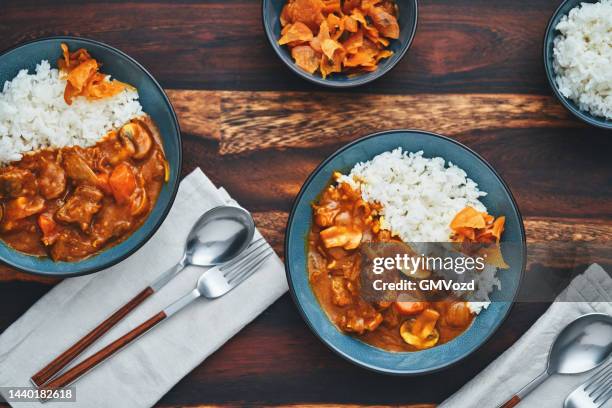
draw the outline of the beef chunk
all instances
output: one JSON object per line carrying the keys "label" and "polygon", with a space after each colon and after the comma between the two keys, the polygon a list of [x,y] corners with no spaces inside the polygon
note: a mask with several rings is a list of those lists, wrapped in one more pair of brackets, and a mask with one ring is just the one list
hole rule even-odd
{"label": "beef chunk", "polygon": [[80,185],[68,199],[66,203],[57,210],[55,217],[58,221],[69,223],[75,223],[80,226],[82,231],[88,231],[93,217],[99,211],[102,206],[101,202],[104,196],[102,192],[95,187],[87,185]]}

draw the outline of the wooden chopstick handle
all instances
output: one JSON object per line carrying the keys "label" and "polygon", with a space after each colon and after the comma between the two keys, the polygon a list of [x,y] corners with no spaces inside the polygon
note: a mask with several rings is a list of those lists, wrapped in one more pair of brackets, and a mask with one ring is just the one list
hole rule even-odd
{"label": "wooden chopstick handle", "polygon": [[514,395],[512,398],[500,406],[499,408],[512,408],[516,406],[521,400],[521,399],[518,395]]}
{"label": "wooden chopstick handle", "polygon": [[155,292],[151,287],[147,287],[87,334],[31,377],[31,381],[38,387],[42,386],[57,373],[65,367],[86,349],[114,326],[145,300]]}
{"label": "wooden chopstick handle", "polygon": [[165,312],[161,311],[150,318],[118,339],[114,341],[83,361],[56,378],[53,379],[42,387],[44,389],[57,389],[62,388],[70,384],[79,378],[88,371],[104,361],[111,356],[162,321],[167,317]]}

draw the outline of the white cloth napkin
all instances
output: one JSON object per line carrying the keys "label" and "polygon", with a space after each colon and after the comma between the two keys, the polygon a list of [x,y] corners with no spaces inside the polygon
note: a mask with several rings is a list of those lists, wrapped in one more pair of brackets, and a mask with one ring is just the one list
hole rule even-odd
{"label": "white cloth napkin", "polygon": [[[576,277],[551,306],[517,342],[454,395],[441,404],[440,408],[460,408],[476,406],[483,408],[494,408],[505,402],[530,381],[545,370],[549,350],[556,336],[564,327],[578,316],[588,313],[598,312],[612,314],[612,302],[601,301],[609,298],[612,291],[612,278],[599,265],[593,264],[584,273]],[[560,408],[568,394],[593,374],[594,371],[577,375],[555,375],[548,379],[521,402],[518,407]],[[612,406],[611,402],[605,406]]]}
{"label": "white cloth napkin", "polygon": [[[192,225],[202,213],[213,207],[224,204],[235,204],[225,190],[216,188],[200,169],[196,169],[181,182],[175,202],[166,220],[151,240],[131,257],[107,270],[91,275],[64,280],[42,298],[0,336],[0,387],[30,386],[29,377],[84,335],[180,259],[186,237]],[[226,296],[213,301],[199,299],[187,308],[161,324],[76,382],[76,402],[53,402],[53,407],[150,407],[170,390],[177,382],[280,297],[288,289],[283,264],[277,256],[270,257],[259,271]],[[86,352],[79,361],[126,332],[192,289],[204,269],[189,267],[160,291],[147,300]],[[14,404],[19,407],[42,407],[39,402]]]}

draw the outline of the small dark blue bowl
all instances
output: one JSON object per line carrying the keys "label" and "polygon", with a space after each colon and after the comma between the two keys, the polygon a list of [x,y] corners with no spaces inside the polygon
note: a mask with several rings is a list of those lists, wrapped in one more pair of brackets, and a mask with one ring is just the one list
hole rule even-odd
{"label": "small dark blue bowl", "polygon": [[553,67],[554,54],[553,56],[554,39],[559,33],[555,28],[563,16],[567,15],[570,10],[578,6],[582,3],[596,3],[600,0],[564,0],[553,14],[546,29],[543,44],[543,54],[545,71],[549,83],[555,95],[564,106],[574,115],[581,120],[589,124],[606,129],[612,129],[612,121],[600,116],[595,116],[581,109],[575,102],[561,94],[555,80],[556,74]]}
{"label": "small dark blue bowl", "polygon": [[[317,167],[306,181],[295,201],[287,225],[285,245],[285,266],[291,293],[297,306],[306,322],[317,336],[337,354],[358,365],[382,373],[405,375],[424,374],[442,369],[463,359],[478,349],[497,329],[506,317],[518,292],[525,268],[526,250],[524,227],[518,207],[510,191],[502,179],[484,159],[465,146],[451,139],[428,132],[413,130],[391,130],[364,137],[338,150]],[[476,317],[468,330],[452,341],[426,350],[415,352],[389,352],[369,345],[338,330],[321,308],[309,284],[307,269],[307,238],[312,222],[311,204],[328,184],[334,171],[348,172],[356,163],[366,161],[381,153],[392,150],[401,146],[404,151],[415,152],[423,150],[425,157],[441,157],[464,169],[470,178],[478,184],[479,189],[489,193],[480,199],[491,213],[506,216],[505,230],[502,243],[514,248],[509,254],[504,251],[504,257],[511,267],[498,272],[503,292],[496,289],[491,295],[492,303]]]}
{"label": "small dark blue bowl", "polygon": [[396,40],[392,40],[389,47],[394,53],[391,57],[381,60],[376,71],[365,73],[351,77],[344,74],[335,73],[324,79],[317,73],[311,74],[299,68],[293,60],[287,47],[278,45],[281,30],[280,15],[283,7],[287,0],[262,0],[262,9],[264,30],[271,45],[280,58],[293,72],[311,82],[328,87],[339,88],[345,88],[359,86],[376,80],[392,69],[403,57],[412,43],[416,30],[418,13],[417,0],[398,0],[399,14],[400,37]]}
{"label": "small dark blue bowl", "polygon": [[0,261],[27,272],[56,277],[68,277],[92,273],[109,267],[121,261],[136,251],[149,240],[167,216],[175,197],[178,186],[182,162],[182,145],[179,125],[174,111],[162,88],[147,70],[126,54],[106,44],[88,39],[65,36],[39,39],[16,46],[0,55],[0,85],[14,78],[21,69],[28,69],[31,73],[42,59],[47,59],[54,68],[61,53],[60,43],[65,42],[71,50],[86,48],[94,58],[103,63],[103,72],[117,79],[135,86],[138,90],[142,107],[153,119],[159,128],[166,157],[170,167],[170,179],[163,187],[155,206],[144,224],[124,241],[89,258],[76,262],[55,262],[49,258],[32,256],[16,251],[0,241]]}

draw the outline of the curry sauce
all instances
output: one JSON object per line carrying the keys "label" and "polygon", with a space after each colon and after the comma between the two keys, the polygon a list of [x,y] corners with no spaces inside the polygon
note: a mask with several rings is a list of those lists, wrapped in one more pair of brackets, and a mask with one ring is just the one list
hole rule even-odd
{"label": "curry sauce", "polygon": [[168,167],[157,128],[149,116],[143,116],[128,123],[118,130],[109,133],[95,145],[85,148],[76,146],[57,149],[46,149],[26,154],[21,160],[0,168],[0,239],[18,251],[37,256],[49,256],[56,261],[78,261],[123,241],[142,225],[152,210],[168,175]]}
{"label": "curry sauce", "polygon": [[472,323],[473,315],[465,301],[455,299],[451,296],[435,302],[415,301],[407,302],[387,301],[369,302],[364,299],[361,292],[361,259],[359,248],[362,243],[373,242],[401,242],[388,231],[380,228],[378,212],[379,206],[363,200],[359,191],[344,183],[331,185],[323,191],[319,199],[313,205],[313,223],[308,238],[308,271],[311,287],[321,306],[332,322],[342,331],[354,335],[366,343],[385,350],[397,352],[420,350],[449,342],[464,332]]}

